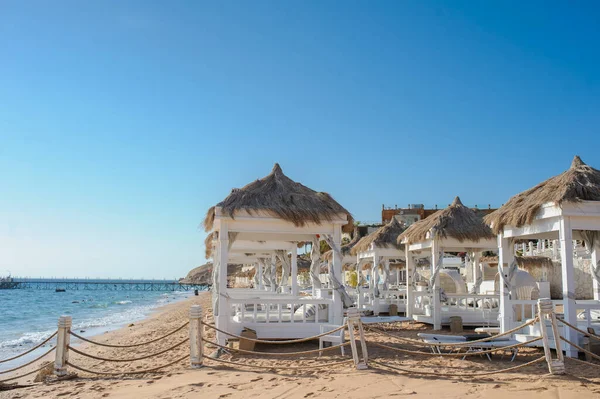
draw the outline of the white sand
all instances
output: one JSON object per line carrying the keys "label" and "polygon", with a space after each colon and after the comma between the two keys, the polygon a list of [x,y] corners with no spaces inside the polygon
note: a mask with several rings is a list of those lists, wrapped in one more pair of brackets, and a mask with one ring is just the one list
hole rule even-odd
{"label": "white sand", "polygon": [[[258,356],[227,355],[222,358],[238,362],[263,365],[305,366],[306,370],[277,372],[226,367],[207,361],[207,366],[198,370],[190,370],[188,360],[166,368],[163,373],[129,376],[95,376],[80,372],[77,379],[47,383],[37,383],[30,387],[0,393],[0,399],[11,398],[190,398],[194,397],[219,398],[374,398],[396,396],[451,398],[573,398],[578,399],[600,397],[600,368],[568,364],[570,375],[558,377],[548,375],[546,363],[535,364],[520,371],[475,378],[453,378],[397,373],[372,364],[369,370],[357,371],[350,364],[316,369],[310,365],[342,361],[338,350],[320,358],[309,356],[275,359]],[[370,347],[370,356],[384,363],[440,373],[459,373],[466,374],[512,367],[540,357],[543,353],[538,349],[525,349],[513,363],[496,355],[492,363],[483,357],[476,356],[464,361],[452,358],[411,356]],[[99,342],[123,344],[147,341],[163,335],[181,325],[187,320],[189,307],[193,304],[200,304],[206,308],[210,305],[209,294],[165,306],[149,318],[134,325],[92,338]],[[70,362],[97,371],[142,370],[158,366],[189,353],[188,343],[171,352],[157,357],[129,363],[110,363],[84,358],[71,352]],[[184,329],[168,338],[151,345],[126,349],[103,348],[86,344],[78,347],[85,351],[103,357],[130,358],[158,351],[188,337],[188,328]],[[312,342],[299,345],[268,346],[259,344],[257,351],[295,351],[314,349],[318,345]],[[428,328],[420,324],[406,325],[394,327],[393,334],[415,338],[416,333]],[[389,339],[369,332],[367,340],[396,345]],[[32,384],[32,376],[18,381],[24,384]],[[207,339],[213,339],[215,334],[209,333]]]}

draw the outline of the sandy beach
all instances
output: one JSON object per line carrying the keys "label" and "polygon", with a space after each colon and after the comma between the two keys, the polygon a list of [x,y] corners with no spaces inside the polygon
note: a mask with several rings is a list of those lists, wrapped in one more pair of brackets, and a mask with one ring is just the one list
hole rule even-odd
{"label": "sandy beach", "polygon": [[[226,354],[221,358],[244,364],[275,366],[301,367],[300,370],[255,370],[245,367],[227,367],[208,360],[205,367],[197,370],[191,369],[187,358],[156,373],[112,376],[96,375],[70,369],[77,374],[70,380],[33,383],[34,375],[18,380],[20,384],[31,386],[0,393],[0,399],[16,398],[189,398],[201,395],[210,398],[243,398],[247,397],[268,398],[372,398],[396,396],[463,398],[503,398],[509,395],[514,398],[591,398],[600,395],[600,369],[567,363],[569,375],[557,377],[548,375],[545,361],[517,371],[478,377],[446,377],[441,374],[471,374],[517,366],[539,358],[543,353],[538,349],[524,349],[512,364],[507,357],[494,356],[492,363],[482,356],[475,356],[467,359],[409,355],[369,346],[370,359],[393,366],[436,373],[439,375],[418,375],[394,371],[371,362],[369,370],[356,371],[350,363],[321,368],[314,366],[337,363],[351,357],[342,358],[337,350],[325,353],[321,358],[312,355],[286,357],[274,359],[255,355]],[[124,345],[148,341],[162,336],[183,325],[187,321],[189,306],[200,303],[210,319],[210,297],[205,294],[164,306],[144,321],[92,338],[98,342]],[[102,372],[147,370],[168,363],[189,353],[188,342],[162,355],[133,362],[112,363],[86,358],[71,352],[69,361],[87,369]],[[187,327],[164,339],[146,346],[127,348],[107,348],[85,343],[76,346],[79,350],[101,357],[127,359],[157,352],[184,340],[189,336]],[[387,327],[389,332],[399,336],[415,337],[418,332],[428,330],[423,324],[404,324]],[[298,345],[256,346],[257,351],[303,351],[317,348],[316,341]],[[392,339],[370,332],[366,334],[368,342],[378,342],[395,345]],[[210,340],[215,336],[208,332],[204,335]],[[402,348],[416,349],[402,344]],[[210,353],[215,349],[207,348],[206,352]]]}

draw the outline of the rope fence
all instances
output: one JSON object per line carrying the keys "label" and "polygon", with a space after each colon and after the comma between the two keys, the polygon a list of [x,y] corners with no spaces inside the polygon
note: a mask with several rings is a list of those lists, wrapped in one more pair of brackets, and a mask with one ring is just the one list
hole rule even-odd
{"label": "rope fence", "polygon": [[0,363],[3,363],[17,359],[26,355],[41,347],[47,343],[53,338],[57,335],[58,331],[55,331],[54,333],[37,345],[32,348],[13,357],[8,358],[0,360]]}
{"label": "rope fence", "polygon": [[114,348],[129,348],[142,346],[151,344],[164,339],[176,333],[184,328],[189,325],[189,321],[180,327],[172,331],[167,334],[149,341],[138,343],[126,345],[119,345],[102,343],[88,339],[71,331],[68,332],[73,336],[85,342],[100,346]]}
{"label": "rope fence", "polygon": [[[503,369],[461,374],[456,371],[445,373],[422,370],[417,366],[399,365],[380,356],[370,362],[394,371],[418,375],[428,375],[444,377],[475,377],[515,371],[545,361],[551,374],[565,374],[565,361],[561,347],[561,341],[599,361],[599,356],[558,334],[557,322],[561,323],[588,337],[600,340],[600,336],[583,331],[563,320],[557,319],[551,300],[541,298],[538,302],[539,313],[535,318],[500,334],[470,341],[453,342],[444,340],[428,341],[399,336],[374,326],[363,326],[359,312],[356,308],[349,308],[343,325],[313,336],[295,339],[277,340],[257,339],[236,334],[203,321],[201,308],[197,305],[191,306],[188,322],[161,336],[144,342],[129,344],[102,343],[84,337],[71,331],[71,316],[62,316],[59,320],[57,331],[32,348],[18,355],[0,361],[2,363],[17,359],[30,353],[56,338],[56,344],[39,356],[25,364],[1,371],[0,375],[12,373],[39,362],[55,351],[54,374],[58,377],[66,376],[69,368],[90,374],[109,376],[128,375],[140,375],[159,372],[188,358],[191,368],[198,368],[206,365],[221,364],[229,367],[250,368],[279,371],[309,371],[317,368],[332,367],[353,363],[357,370],[367,369],[369,362],[368,347],[375,347],[387,351],[382,353],[401,353],[412,356],[455,358],[486,355],[497,352],[512,351],[514,360],[520,348],[530,347],[539,340],[543,342],[544,356],[528,362]],[[135,356],[128,358],[97,355],[71,345],[71,337],[96,346],[118,349],[139,348],[153,344],[172,336],[189,327],[189,334],[173,344],[171,339],[168,347],[146,354],[140,349]],[[163,360],[176,358],[162,365],[141,370],[97,370],[98,365],[90,366],[69,359],[69,352],[82,357],[108,363],[131,363],[172,353]],[[287,351],[282,350],[263,352],[227,346],[227,339],[237,339],[241,342],[274,345],[287,345],[319,340],[319,349]],[[284,364],[253,364],[219,357],[224,351],[275,359],[287,357],[300,361],[297,365],[291,366]],[[499,340],[537,323],[541,326],[541,335],[522,342],[511,340]],[[344,348],[350,346],[352,358],[339,361],[331,357],[319,362],[303,357],[338,350],[344,355]],[[11,376],[0,381],[4,382],[21,378],[40,371],[48,365],[44,365],[17,376]],[[366,341],[365,330],[379,336],[390,338],[387,342]],[[215,340],[207,340],[205,336],[209,330],[220,334]],[[210,347],[219,348],[215,356],[208,356],[203,352]],[[189,344],[189,352],[182,356],[179,348]],[[322,347],[324,340],[340,344]],[[553,337],[556,353],[552,354],[550,341]],[[441,353],[440,347],[448,347],[447,353]],[[553,334],[546,328],[549,320]],[[599,368],[600,364],[582,362]],[[409,344],[414,346],[401,347],[401,343]]]}

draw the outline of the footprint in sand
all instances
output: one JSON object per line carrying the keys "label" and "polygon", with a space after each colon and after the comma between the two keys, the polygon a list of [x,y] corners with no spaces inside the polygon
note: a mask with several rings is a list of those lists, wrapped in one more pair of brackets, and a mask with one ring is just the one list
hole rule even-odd
{"label": "footprint in sand", "polygon": [[310,392],[306,394],[305,393],[304,398],[308,398],[309,397],[314,396],[314,392]]}

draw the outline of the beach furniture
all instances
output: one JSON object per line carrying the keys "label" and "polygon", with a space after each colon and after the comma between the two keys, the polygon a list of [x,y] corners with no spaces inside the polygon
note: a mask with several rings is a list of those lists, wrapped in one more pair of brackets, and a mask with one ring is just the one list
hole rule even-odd
{"label": "beach furniture", "polygon": [[[260,339],[289,339],[310,337],[319,334],[322,324],[340,325],[343,318],[343,308],[353,304],[341,282],[342,255],[340,250],[342,230],[350,232],[354,229],[351,214],[328,194],[315,191],[286,177],[277,163],[270,174],[239,189],[235,189],[222,201],[208,210],[204,223],[208,235],[205,241],[208,257],[213,259],[213,307],[216,327],[226,332],[238,335],[245,327],[254,330]],[[312,243],[311,261],[312,293],[308,297],[301,294],[299,290],[297,248],[306,242]],[[229,265],[254,265],[256,269],[253,289],[240,289],[227,287]],[[322,288],[317,275],[321,261],[320,240],[326,241],[333,250],[331,265],[328,275],[331,288]],[[217,339],[221,345],[228,339],[225,333],[217,333]]]}
{"label": "beach furniture", "polygon": [[[405,246],[407,275],[407,315],[418,321],[432,324],[435,330],[440,330],[443,324],[449,324],[451,316],[462,317],[463,325],[480,326],[488,326],[497,324],[497,310],[491,306],[491,299],[498,299],[496,295],[479,295],[482,274],[479,259],[482,252],[498,248],[496,237],[483,221],[480,213],[463,205],[457,196],[450,206],[428,217],[413,224],[397,238],[399,243]],[[456,271],[444,269],[444,252],[464,252],[468,254],[468,266],[473,269],[473,288],[471,292],[467,292],[466,286]],[[428,257],[430,266],[427,285],[413,286],[417,258]],[[449,293],[442,289],[442,278],[452,280],[455,293]]]}
{"label": "beach furniture", "polygon": [[[540,251],[545,251],[547,241],[552,244],[548,255],[560,260],[562,283],[562,299],[552,301],[561,310],[565,320],[583,330],[600,326],[600,320],[594,318],[594,312],[600,310],[600,269],[598,248],[600,244],[600,171],[588,166],[577,155],[568,170],[541,183],[532,188],[512,197],[502,207],[485,217],[485,221],[490,225],[498,239],[500,286],[500,331],[508,331],[521,322],[513,320],[515,306],[519,305],[530,313],[535,314],[535,301],[516,299],[516,291],[512,278],[518,267],[515,257],[517,250],[526,257],[536,253],[529,245],[520,244],[517,240],[540,240]],[[579,345],[583,345],[583,335],[559,323],[560,331],[566,339]],[[589,271],[585,272],[580,268],[576,271],[575,265],[584,255],[589,258]],[[567,356],[578,357],[577,349],[566,343],[562,344]],[[592,279],[592,293],[587,293],[581,288]],[[530,326],[522,335],[535,335],[534,327]],[[585,245],[580,245],[574,240],[582,241]],[[545,323],[545,328],[549,330],[549,324]]]}
{"label": "beach furniture", "polygon": [[351,255],[356,256],[356,271],[359,276],[359,282],[368,281],[367,288],[361,287],[357,296],[357,307],[362,311],[370,311],[377,315],[381,313],[388,313],[390,304],[396,305],[397,312],[404,313],[406,308],[406,288],[399,285],[398,276],[400,275],[396,269],[397,282],[395,286],[390,285],[391,270],[405,267],[403,246],[397,243],[397,238],[405,229],[395,217],[388,223],[358,241],[351,250]]}
{"label": "beach furniture", "polygon": [[[345,341],[345,328],[334,333],[323,336],[319,338],[319,349],[322,350],[326,342],[332,345],[342,345]],[[322,334],[336,329],[342,325],[344,325],[347,323],[347,318],[344,318],[341,325],[325,324],[320,324],[320,334]],[[343,345],[340,349],[343,356],[345,353]],[[322,355],[321,351],[318,352],[320,357]]]}

